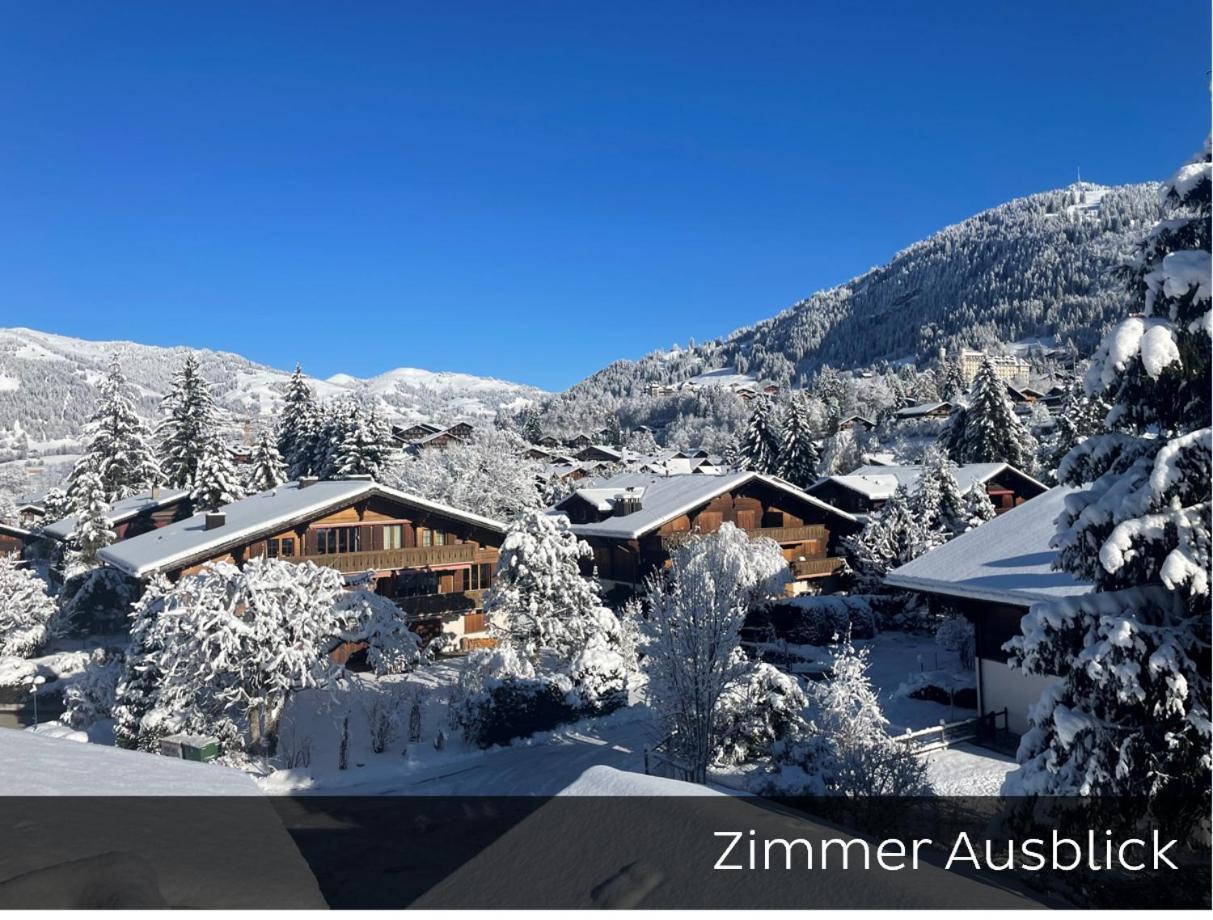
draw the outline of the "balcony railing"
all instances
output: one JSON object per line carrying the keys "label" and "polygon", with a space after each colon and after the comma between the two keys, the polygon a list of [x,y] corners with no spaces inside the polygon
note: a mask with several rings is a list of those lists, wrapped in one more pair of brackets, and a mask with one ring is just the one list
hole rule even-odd
{"label": "balcony railing", "polygon": [[845,563],[845,559],[838,557],[823,557],[821,558],[809,558],[801,560],[795,560],[791,563],[795,578],[811,578],[831,576],[842,568]]}
{"label": "balcony railing", "polygon": [[456,614],[466,614],[483,606],[484,590],[469,591],[399,597],[392,599],[409,617],[423,617]]}
{"label": "balcony railing", "polygon": [[[802,525],[804,526],[752,528],[745,531],[752,539],[767,538],[782,544],[819,540],[824,544],[828,539],[828,530],[822,525]],[[689,531],[662,536],[662,546],[667,549],[678,545],[689,539],[702,535],[701,531]]]}
{"label": "balcony railing", "polygon": [[382,571],[474,562],[476,557],[476,543],[467,543],[430,547],[423,547],[282,557],[283,561],[299,563],[312,562],[347,574],[368,571]]}

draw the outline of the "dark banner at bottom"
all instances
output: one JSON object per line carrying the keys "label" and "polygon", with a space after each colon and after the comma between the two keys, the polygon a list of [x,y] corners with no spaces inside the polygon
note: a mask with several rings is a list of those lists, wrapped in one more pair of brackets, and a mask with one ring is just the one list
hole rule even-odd
{"label": "dark banner at bottom", "polygon": [[1209,907],[1210,850],[1191,843],[1193,819],[1204,806],[1156,808],[1145,818],[1140,803],[1118,800],[955,798],[905,799],[765,799],[709,795],[673,797],[319,797],[269,798],[81,797],[0,799],[0,907],[525,908],[840,908]]}

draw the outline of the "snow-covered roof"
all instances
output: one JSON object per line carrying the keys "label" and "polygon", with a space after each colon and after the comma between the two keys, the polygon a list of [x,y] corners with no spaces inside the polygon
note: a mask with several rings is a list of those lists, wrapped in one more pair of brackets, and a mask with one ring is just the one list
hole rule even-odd
{"label": "snow-covered roof", "polygon": [[[868,497],[877,500],[890,497],[898,485],[912,491],[921,475],[924,467],[920,464],[898,465],[869,464],[858,467],[846,475],[827,477]],[[966,491],[975,483],[985,483],[1007,470],[1012,470],[1017,474],[1038,485],[1043,492],[1046,487],[1028,475],[1005,463],[972,463],[955,466],[955,476],[961,491]],[[885,493],[890,478],[895,481],[893,488]]]}
{"label": "snow-covered roof", "polygon": [[609,537],[619,539],[635,539],[721,495],[753,481],[758,481],[794,495],[801,500],[854,523],[859,523],[855,517],[804,492],[781,479],[750,471],[714,476],[687,474],[664,475],[636,472],[625,472],[598,483],[592,489],[578,490],[573,494],[591,493],[585,499],[602,511],[615,507],[612,502],[630,491],[640,493],[642,509],[626,515],[615,515],[600,522],[572,525],[572,529],[580,535]]}
{"label": "snow-covered roof", "polygon": [[17,526],[0,522],[0,533],[5,535],[22,539],[28,539],[32,535],[30,530]]}
{"label": "snow-covered roof", "polygon": [[951,409],[951,403],[935,401],[914,405],[901,409],[897,410],[895,414],[899,417],[916,417],[921,415],[925,415],[940,409]]}
{"label": "snow-covered roof", "polygon": [[1036,602],[1083,595],[1093,590],[1090,584],[1078,581],[1069,572],[1053,570],[1052,565],[1057,552],[1049,546],[1056,530],[1054,521],[1063,509],[1065,498],[1075,490],[1067,487],[1056,487],[888,573],[885,580],[890,586],[965,598],[1025,606]]}
{"label": "snow-covered roof", "polygon": [[[105,517],[110,526],[116,526],[146,511],[155,510],[186,498],[189,494],[187,490],[175,489],[161,489],[158,498],[153,498],[152,492],[142,492],[122,499],[114,503]],[[43,533],[55,539],[64,540],[70,537],[76,528],[76,515],[70,515],[43,527]]]}
{"label": "snow-covered roof", "polygon": [[177,568],[217,555],[225,548],[237,546],[321,514],[330,508],[374,495],[378,495],[503,533],[506,528],[501,522],[450,507],[364,479],[320,480],[301,489],[298,482],[291,482],[222,506],[226,519],[224,523],[211,529],[206,529],[206,514],[202,513],[104,548],[97,554],[101,560],[135,577]]}

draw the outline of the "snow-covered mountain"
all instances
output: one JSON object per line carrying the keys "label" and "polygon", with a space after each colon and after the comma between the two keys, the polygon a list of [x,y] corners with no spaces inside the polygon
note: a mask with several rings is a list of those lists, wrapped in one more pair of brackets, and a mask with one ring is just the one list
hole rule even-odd
{"label": "snow-covered mountain", "polygon": [[[291,372],[265,366],[233,353],[175,347],[169,348],[125,342],[96,342],[20,328],[0,328],[0,449],[4,441],[27,440],[35,450],[57,446],[69,448],[96,405],[94,385],[102,376],[112,354],[118,353],[128,379],[137,395],[140,413],[154,422],[159,416],[159,403],[186,352],[194,351],[233,429],[275,414],[281,402],[281,393]],[[546,394],[533,387],[484,377],[401,368],[365,380],[344,373],[311,382],[321,399],[364,393],[381,401],[389,418],[406,422],[428,420],[439,423],[492,418],[500,407],[516,408]]]}
{"label": "snow-covered mountain", "polygon": [[1123,315],[1125,294],[1113,270],[1160,215],[1156,183],[1108,187],[1081,181],[1068,187],[1015,199],[945,228],[895,254],[885,265],[804,299],[767,320],[706,343],[652,353],[638,361],[618,361],[576,385],[569,395],[599,402],[604,396],[637,397],[649,383],[676,383],[716,369],[731,368],[758,378],[797,383],[825,364],[843,368],[865,367],[881,361],[931,361],[942,346],[951,349],[1033,339],[1073,340],[1081,353],[1089,351],[1112,319]]}

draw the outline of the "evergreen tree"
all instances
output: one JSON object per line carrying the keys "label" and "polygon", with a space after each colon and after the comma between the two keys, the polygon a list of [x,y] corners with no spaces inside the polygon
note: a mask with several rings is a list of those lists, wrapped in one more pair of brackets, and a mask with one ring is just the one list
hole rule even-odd
{"label": "evergreen tree", "polygon": [[860,586],[865,590],[877,592],[883,589],[884,576],[892,569],[911,561],[932,545],[931,537],[921,524],[911,502],[911,496],[904,487],[900,487],[869,519],[863,530],[846,539]]}
{"label": "evergreen tree", "polygon": [[994,519],[996,511],[984,484],[975,481],[968,491],[964,495],[963,516],[965,532]]}
{"label": "evergreen tree", "polygon": [[611,446],[619,448],[623,446],[623,433],[618,416],[613,413],[608,416],[605,428],[606,432],[606,443]]}
{"label": "evergreen tree", "polygon": [[317,429],[319,422],[319,413],[314,394],[302,372],[301,367],[298,363],[284,393],[284,402],[278,434],[278,451],[286,465],[289,478],[294,479],[314,473]]}
{"label": "evergreen tree", "polygon": [[79,490],[79,480],[88,472],[95,472],[100,477],[107,502],[113,502],[159,483],[162,476],[149,443],[149,432],[134,410],[120,363],[116,355],[111,360],[106,377],[100,387],[101,403],[86,426],[87,445],[68,479],[68,492],[73,495]]}
{"label": "evergreen tree", "polygon": [[91,468],[85,468],[77,477],[75,500],[76,527],[73,536],[73,542],[78,554],[78,562],[88,567],[97,563],[97,551],[113,542],[114,536],[108,517],[110,508],[105,487],[99,474]]}
{"label": "evergreen tree", "polygon": [[331,452],[332,460],[326,466],[326,473],[339,476],[366,475],[380,479],[389,462],[391,447],[378,421],[378,417],[357,403],[350,403],[348,414],[339,418],[331,431],[330,437],[336,442]]}
{"label": "evergreen tree", "polygon": [[228,448],[217,435],[212,435],[203,444],[198,460],[192,488],[190,495],[195,512],[216,511],[223,505],[234,501],[242,495],[237,474]]}
{"label": "evergreen tree", "polygon": [[952,403],[964,395],[965,391],[964,377],[959,364],[955,359],[943,358],[937,369],[937,393],[940,400]]}
{"label": "evergreen tree", "polygon": [[[140,600],[133,605],[128,643],[123,660],[123,670],[116,687],[112,713],[115,723],[115,739],[119,747],[134,749],[140,746],[142,719],[155,703],[156,691],[162,676],[155,664],[157,654],[161,651],[152,626],[163,612],[166,598],[173,587],[163,575],[156,575],[150,579]],[[142,736],[145,749],[152,750],[158,745],[158,737]]]}
{"label": "evergreen tree", "polygon": [[1088,394],[1080,381],[1075,381],[1068,389],[1057,419],[1051,462],[1051,467],[1055,470],[1069,452],[1088,437],[1105,431],[1105,420],[1110,408],[1100,394]]}
{"label": "evergreen tree", "polygon": [[921,471],[911,501],[912,510],[916,513],[920,524],[931,537],[931,542],[937,546],[968,529],[965,502],[955,475],[955,467],[945,451],[934,445],[925,452]]}
{"label": "evergreen tree", "polygon": [[987,358],[983,363],[975,380],[973,396],[964,418],[964,427],[959,446],[962,462],[1004,462],[1025,471],[1032,471],[1035,466],[1036,442],[1014,410],[1004,382],[998,377],[991,361]]}
{"label": "evergreen tree", "polygon": [[209,386],[201,376],[198,360],[191,354],[186,357],[181,369],[174,376],[171,388],[161,404],[167,415],[158,429],[161,437],[160,452],[162,473],[171,485],[183,488],[193,488],[195,481],[199,462],[204,445],[213,437],[216,422],[214,401]]}
{"label": "evergreen tree", "polygon": [[262,431],[254,448],[247,478],[245,491],[249,493],[263,492],[274,488],[286,480],[285,466],[275,444],[275,440],[268,431]]}
{"label": "evergreen tree", "polygon": [[1036,605],[1022,621],[1022,636],[1011,641],[1013,667],[1059,678],[1030,712],[1030,727],[1019,747],[1020,768],[1007,779],[1011,792],[1121,796],[1126,809],[1148,797],[1154,807],[1188,806],[1207,831],[1210,802],[1210,505],[1212,432],[1210,428],[1210,149],[1207,140],[1203,152],[1161,188],[1166,215],[1147,235],[1128,273],[1138,309],[1106,337],[1084,378],[1088,391],[1105,393],[1111,405],[1107,433],[1091,436],[1071,450],[1057,471],[1060,482],[1078,488],[1057,520],[1058,565],[1096,588],[1091,596]]}
{"label": "evergreen tree", "polygon": [[801,399],[793,397],[789,402],[779,455],[779,475],[784,479],[801,488],[806,488],[818,479],[817,468],[820,461],[820,456],[812,436],[806,407]]}
{"label": "evergreen tree", "polygon": [[773,406],[770,399],[761,396],[755,400],[755,407],[741,441],[740,448],[740,458],[745,468],[761,473],[776,473],[779,468],[780,436],[773,415]]}
{"label": "evergreen tree", "polygon": [[528,411],[522,430],[522,434],[530,444],[538,444],[543,436],[538,415],[533,409]]}

